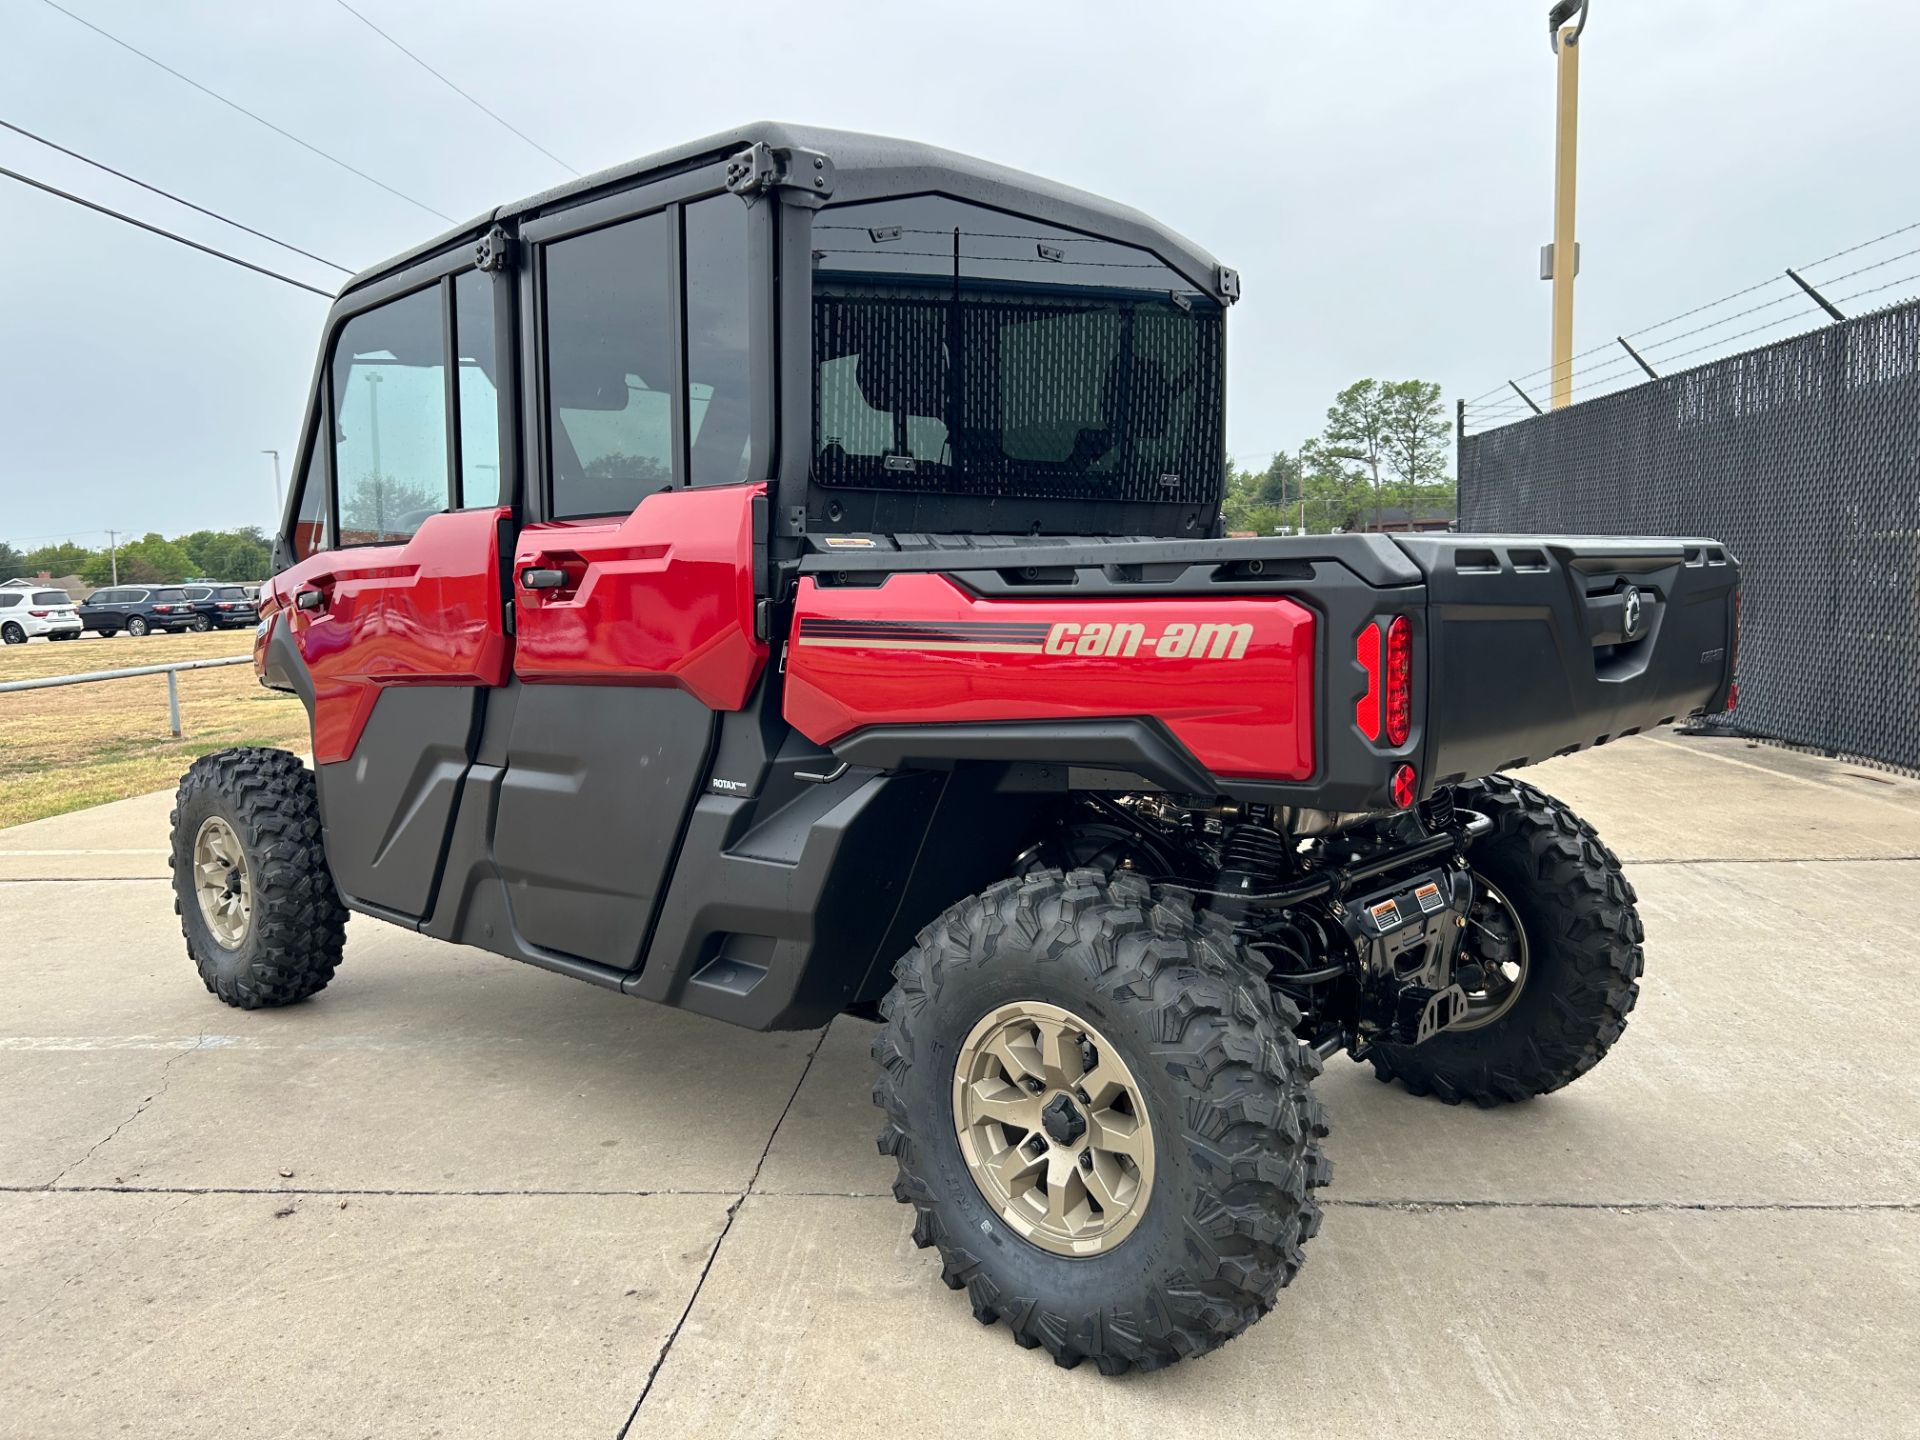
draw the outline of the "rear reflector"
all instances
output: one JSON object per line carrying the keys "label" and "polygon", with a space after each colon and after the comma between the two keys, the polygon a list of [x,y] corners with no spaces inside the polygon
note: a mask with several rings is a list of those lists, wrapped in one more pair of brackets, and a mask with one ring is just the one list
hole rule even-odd
{"label": "rear reflector", "polygon": [[1403,615],[1393,619],[1387,631],[1385,690],[1385,727],[1387,740],[1393,747],[1405,744],[1410,733],[1411,715],[1411,679],[1412,659],[1411,626],[1408,618]]}
{"label": "rear reflector", "polygon": [[1382,638],[1380,626],[1371,622],[1359,634],[1356,641],[1355,659],[1367,676],[1367,688],[1356,705],[1355,722],[1362,734],[1370,741],[1378,741],[1382,732],[1383,695],[1381,682],[1382,660]]}
{"label": "rear reflector", "polygon": [[1395,768],[1391,780],[1391,797],[1395,806],[1403,809],[1412,807],[1417,797],[1417,776],[1413,766],[1403,763]]}

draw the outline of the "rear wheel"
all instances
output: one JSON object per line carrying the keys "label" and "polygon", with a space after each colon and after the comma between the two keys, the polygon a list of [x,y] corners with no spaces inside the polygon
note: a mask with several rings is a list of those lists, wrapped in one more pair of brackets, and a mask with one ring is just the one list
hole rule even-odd
{"label": "rear wheel", "polygon": [[342,955],[346,914],[325,862],[314,777],[295,755],[268,749],[230,749],[197,759],[182,778],[171,817],[173,888],[187,948],[208,990],[229,1005],[249,1009],[291,1004],[315,994],[330,981]]}
{"label": "rear wheel", "polygon": [[1321,1216],[1312,1192],[1327,1180],[1324,1112],[1309,1090],[1320,1060],[1292,1037],[1297,1014],[1265,984],[1264,969],[1218,917],[1195,915],[1183,894],[1154,890],[1138,875],[1039,870],[958,904],[927,928],[898,966],[874,1052],[882,1068],[873,1095],[887,1117],[878,1143],[899,1162],[894,1195],[915,1209],[914,1242],[940,1249],[945,1284],[966,1290],[981,1323],[1006,1322],[1021,1346],[1043,1346],[1065,1367],[1090,1358],[1106,1373],[1153,1368],[1216,1348],[1262,1316],[1297,1270]]}
{"label": "rear wheel", "polygon": [[26,643],[27,637],[22,627],[16,622],[9,621],[0,627],[0,641],[7,645],[17,645]]}
{"label": "rear wheel", "polygon": [[1421,1046],[1376,1046],[1368,1056],[1380,1080],[1400,1079],[1413,1094],[1488,1106],[1555,1091],[1593,1068],[1622,1033],[1637,997],[1644,934],[1633,889],[1613,852],[1569,808],[1530,785],[1498,775],[1457,787],[1456,804],[1489,815],[1495,827],[1467,850],[1476,886],[1456,978],[1469,997],[1466,1016]]}
{"label": "rear wheel", "polygon": [[194,631],[204,633],[213,628],[212,621],[204,614],[196,615],[190,626]]}
{"label": "rear wheel", "polygon": [[149,624],[143,617],[135,616],[129,619],[125,628],[128,634],[135,637],[143,637],[149,633]]}

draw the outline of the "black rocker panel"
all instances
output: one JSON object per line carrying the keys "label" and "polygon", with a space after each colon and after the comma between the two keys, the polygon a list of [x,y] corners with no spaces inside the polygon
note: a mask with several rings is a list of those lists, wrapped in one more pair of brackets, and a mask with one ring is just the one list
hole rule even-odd
{"label": "black rocker panel", "polygon": [[471,758],[478,698],[475,688],[448,686],[395,686],[382,689],[350,759],[315,767],[329,863],[337,888],[357,907],[412,918],[424,916],[432,907],[458,790]]}
{"label": "black rocker panel", "polygon": [[519,688],[498,795],[492,849],[516,933],[529,944],[626,970],[635,966],[693,797],[704,784],[715,714],[686,692],[665,688],[528,685]]}

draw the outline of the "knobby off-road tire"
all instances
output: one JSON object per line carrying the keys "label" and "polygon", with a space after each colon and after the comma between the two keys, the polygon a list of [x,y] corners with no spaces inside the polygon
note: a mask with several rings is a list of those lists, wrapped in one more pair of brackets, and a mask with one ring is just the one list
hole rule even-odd
{"label": "knobby off-road tire", "polygon": [[[314,776],[296,756],[279,750],[248,748],[223,750],[195,761],[182,779],[171,816],[173,888],[186,946],[208,990],[227,1004],[246,1009],[288,1005],[307,998],[328,985],[342,956],[346,915],[326,864]],[[247,912],[242,923],[232,908],[210,917],[201,902],[196,850],[205,841],[211,846],[199,855],[237,853]],[[215,931],[227,927],[230,943]]]}
{"label": "knobby off-road tire", "polygon": [[1525,931],[1527,960],[1522,986],[1506,1012],[1481,1028],[1439,1035],[1418,1047],[1380,1046],[1369,1055],[1378,1079],[1399,1079],[1412,1094],[1490,1106],[1556,1091],[1593,1068],[1622,1034],[1637,997],[1643,966],[1643,927],[1635,906],[1637,897],[1617,858],[1588,824],[1561,803],[1526,783],[1497,775],[1457,787],[1456,805],[1490,816],[1495,828],[1472,844],[1466,855],[1474,870],[1500,890]]}
{"label": "knobby off-road tire", "polygon": [[[947,1287],[966,1290],[982,1324],[1005,1320],[1022,1347],[1044,1346],[1063,1367],[1092,1359],[1105,1374],[1152,1368],[1215,1349],[1262,1316],[1302,1264],[1302,1247],[1322,1218],[1312,1192],[1329,1179],[1324,1111],[1309,1089],[1320,1058],[1293,1037],[1299,1013],[1265,984],[1265,965],[1236,941],[1226,921],[1195,913],[1184,894],[1155,889],[1135,874],[1047,870],[1004,881],[950,909],[925,929],[897,967],[873,1051],[880,1068],[873,1097],[886,1116],[878,1147],[899,1162],[894,1196],[914,1209],[914,1243],[939,1248]],[[1011,1229],[970,1172],[955,1130],[955,1061],[984,1018],[1015,1002],[1060,1007],[1100,1033],[1137,1084],[1151,1130],[1152,1184],[1133,1227],[1109,1247],[1089,1256],[1054,1253]]]}

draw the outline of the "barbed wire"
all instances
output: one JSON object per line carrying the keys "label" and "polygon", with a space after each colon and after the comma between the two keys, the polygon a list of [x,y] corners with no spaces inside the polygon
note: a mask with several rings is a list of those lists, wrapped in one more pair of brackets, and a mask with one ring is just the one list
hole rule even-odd
{"label": "barbed wire", "polygon": [[[1781,285],[1791,285],[1791,277],[1783,272],[1735,290],[1575,354],[1566,361],[1532,370],[1496,385],[1463,402],[1461,431],[1483,430],[1529,417],[1536,412],[1534,403],[1510,392],[1542,377],[1555,377],[1565,368],[1615,349],[1621,339],[1634,340],[1648,365],[1657,362],[1663,368],[1707,351],[1793,323],[1817,325],[1828,322],[1814,313],[1786,314],[1732,333],[1723,333],[1728,325],[1799,299],[1813,304],[1814,297],[1796,285],[1783,293],[1673,334],[1659,334],[1676,323],[1720,309],[1730,302]],[[1832,286],[1920,255],[1920,245],[1817,280],[1828,303],[1836,306],[1920,281],[1920,271],[1833,297]],[[1593,373],[1579,376],[1569,395],[1586,395],[1644,373],[1640,361],[1623,354],[1611,362],[1602,362]],[[1796,267],[1800,275],[1920,229],[1920,220],[1895,227]],[[1715,339],[1677,351],[1672,348],[1687,339],[1714,334]]]}

